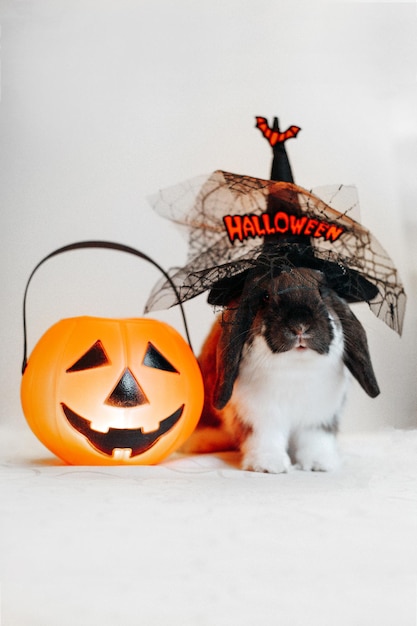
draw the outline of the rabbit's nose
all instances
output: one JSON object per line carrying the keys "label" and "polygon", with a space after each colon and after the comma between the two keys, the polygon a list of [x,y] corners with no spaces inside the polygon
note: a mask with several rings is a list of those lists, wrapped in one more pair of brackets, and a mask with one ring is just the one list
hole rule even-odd
{"label": "rabbit's nose", "polygon": [[291,328],[292,332],[299,337],[301,337],[305,335],[309,329],[311,327],[307,324],[305,323],[300,323],[295,325]]}
{"label": "rabbit's nose", "polygon": [[298,335],[302,335],[308,330],[309,326],[305,324],[300,324],[296,331],[297,336]]}

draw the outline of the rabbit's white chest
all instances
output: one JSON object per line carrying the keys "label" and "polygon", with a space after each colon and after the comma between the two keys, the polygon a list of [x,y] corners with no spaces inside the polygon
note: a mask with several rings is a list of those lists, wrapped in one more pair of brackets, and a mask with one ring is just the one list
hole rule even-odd
{"label": "rabbit's white chest", "polygon": [[330,426],[342,408],[350,376],[342,361],[343,347],[342,334],[339,330],[328,354],[321,355],[311,350],[293,350],[282,353],[271,353],[263,337],[256,337],[250,347],[245,348],[233,393],[232,402],[241,420],[252,428],[281,429],[288,434],[300,428],[314,426]]}

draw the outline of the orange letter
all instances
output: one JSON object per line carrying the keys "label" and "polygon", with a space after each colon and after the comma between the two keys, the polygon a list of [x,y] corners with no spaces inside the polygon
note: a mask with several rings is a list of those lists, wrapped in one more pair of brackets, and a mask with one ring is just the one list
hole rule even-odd
{"label": "orange letter", "polygon": [[312,234],[312,230],[318,225],[318,221],[315,219],[310,218],[308,221],[306,226],[304,230],[304,234],[306,235],[310,235]]}
{"label": "orange letter", "polygon": [[256,236],[256,231],[251,219],[251,216],[247,215],[243,216],[243,221],[242,225],[243,233],[244,238],[248,238],[249,236],[254,237]]}
{"label": "orange letter", "polygon": [[266,234],[266,233],[265,229],[261,227],[259,217],[260,216],[254,215],[253,214],[252,219],[253,223],[256,230],[256,234],[259,236],[262,236]]}
{"label": "orange letter", "polygon": [[317,238],[321,236],[324,236],[325,231],[329,228],[329,225],[325,222],[319,222],[319,223],[313,235],[316,239]]}
{"label": "orange letter", "polygon": [[337,240],[341,235],[343,233],[344,229],[343,227],[339,227],[335,225],[329,225],[329,228],[326,234],[326,240],[327,240],[331,239],[333,242]]}
{"label": "orange letter", "polygon": [[297,235],[301,234],[303,228],[307,220],[307,217],[303,216],[304,217],[298,218],[294,215],[290,215],[290,227],[292,234]]}
{"label": "orange letter", "polygon": [[262,215],[262,219],[265,227],[266,233],[267,235],[274,234],[275,234],[275,229],[271,227],[270,222],[270,215],[266,213],[263,213]]}
{"label": "orange letter", "polygon": [[[281,211],[277,213],[276,214],[274,220],[274,224],[276,232],[283,233],[287,232],[289,227],[289,218],[287,214]],[[280,225],[280,220],[284,223]]]}
{"label": "orange letter", "polygon": [[243,239],[241,219],[241,216],[229,216],[224,216],[223,220],[231,243],[233,243],[236,238],[242,241]]}

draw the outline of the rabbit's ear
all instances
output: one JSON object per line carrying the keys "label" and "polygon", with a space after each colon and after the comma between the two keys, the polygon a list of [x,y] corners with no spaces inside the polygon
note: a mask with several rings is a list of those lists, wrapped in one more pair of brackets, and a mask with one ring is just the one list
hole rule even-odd
{"label": "rabbit's ear", "polygon": [[223,317],[221,334],[217,349],[217,382],[213,400],[215,408],[219,410],[223,409],[229,400],[232,394],[234,384],[238,374],[243,347],[247,339],[253,321],[257,312],[257,307],[253,297],[253,291],[246,284],[240,300],[236,302],[236,308],[231,307],[225,313]]}
{"label": "rabbit's ear", "polygon": [[241,296],[248,273],[248,269],[231,277],[224,278],[216,282],[212,287],[209,293],[207,300],[209,304],[217,306],[228,306],[231,301]]}
{"label": "rabbit's ear", "polygon": [[368,347],[367,339],[365,331],[362,325],[345,302],[333,293],[331,293],[331,298],[332,306],[341,321],[344,337],[344,354],[343,359],[346,366],[371,398],[379,395],[380,391],[374,372]]}

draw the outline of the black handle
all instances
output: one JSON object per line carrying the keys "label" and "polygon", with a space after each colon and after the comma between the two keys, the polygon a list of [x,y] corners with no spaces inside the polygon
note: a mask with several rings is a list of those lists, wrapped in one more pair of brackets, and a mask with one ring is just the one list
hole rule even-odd
{"label": "black handle", "polygon": [[171,286],[177,298],[180,308],[185,330],[186,337],[191,349],[192,347],[187,323],[183,306],[176,287],[172,280],[165,270],[155,261],[150,257],[144,253],[132,247],[123,244],[107,241],[99,241],[94,240],[88,241],[76,242],[59,248],[55,250],[42,259],[35,267],[29,276],[24,293],[23,304],[23,323],[24,345],[24,353],[22,367],[22,375],[27,367],[27,335],[26,312],[26,304],[28,289],[33,276],[40,266],[45,262],[51,258],[65,252],[88,248],[96,248],[116,250],[131,254],[149,262],[161,272]]}

